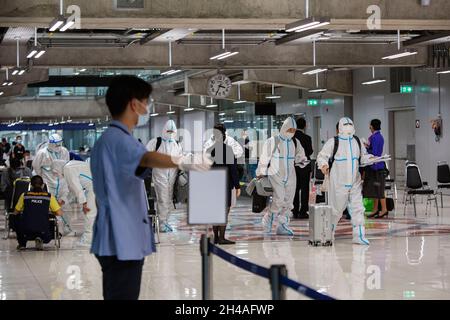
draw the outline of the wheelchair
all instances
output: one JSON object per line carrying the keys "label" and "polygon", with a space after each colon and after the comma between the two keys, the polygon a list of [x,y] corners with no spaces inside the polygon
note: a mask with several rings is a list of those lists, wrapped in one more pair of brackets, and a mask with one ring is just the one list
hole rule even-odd
{"label": "wheelchair", "polygon": [[[5,228],[6,234],[4,239],[9,239],[11,231],[15,232],[17,227],[17,223],[19,223],[19,216],[13,213],[20,196],[24,193],[30,191],[31,185],[30,178],[19,178],[14,181],[12,194],[10,206],[5,211]],[[57,217],[49,212],[48,217],[51,239],[55,241],[55,246],[58,250],[60,247],[61,234],[59,231]],[[43,190],[47,190],[46,185]],[[35,240],[33,239],[26,239],[29,240]]]}

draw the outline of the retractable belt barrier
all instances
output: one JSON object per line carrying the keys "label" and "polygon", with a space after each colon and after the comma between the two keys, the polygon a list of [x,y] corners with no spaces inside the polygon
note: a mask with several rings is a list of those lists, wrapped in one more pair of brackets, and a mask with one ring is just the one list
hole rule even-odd
{"label": "retractable belt barrier", "polygon": [[202,257],[202,279],[203,299],[208,300],[212,298],[212,270],[211,253],[238,267],[261,277],[269,279],[272,291],[272,300],[282,300],[286,298],[285,289],[288,287],[304,295],[309,298],[316,300],[336,300],[305,285],[288,278],[285,265],[272,265],[269,269],[247,261],[235,256],[216,246],[210,242],[206,235],[202,235],[200,246]]}

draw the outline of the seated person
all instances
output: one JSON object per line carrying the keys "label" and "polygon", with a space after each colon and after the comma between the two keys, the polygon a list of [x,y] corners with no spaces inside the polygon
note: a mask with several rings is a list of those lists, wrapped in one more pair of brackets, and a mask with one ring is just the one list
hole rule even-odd
{"label": "seated person", "polygon": [[16,231],[18,243],[17,250],[22,250],[26,248],[27,241],[34,239],[37,250],[43,250],[43,244],[50,242],[53,238],[50,228],[49,217],[49,211],[56,215],[61,216],[63,213],[55,197],[44,191],[44,183],[41,176],[36,175],[31,178],[31,191],[25,193],[21,195],[15,208],[15,213],[20,214]]}

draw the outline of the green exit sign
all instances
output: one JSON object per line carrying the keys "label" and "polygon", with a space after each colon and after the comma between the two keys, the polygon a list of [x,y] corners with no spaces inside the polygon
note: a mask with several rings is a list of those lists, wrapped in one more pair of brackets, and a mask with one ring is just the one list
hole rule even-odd
{"label": "green exit sign", "polygon": [[307,102],[307,106],[318,106],[319,104],[319,100],[315,99],[308,99]]}
{"label": "green exit sign", "polygon": [[413,91],[413,86],[411,85],[401,85],[400,88],[400,93],[412,93]]}

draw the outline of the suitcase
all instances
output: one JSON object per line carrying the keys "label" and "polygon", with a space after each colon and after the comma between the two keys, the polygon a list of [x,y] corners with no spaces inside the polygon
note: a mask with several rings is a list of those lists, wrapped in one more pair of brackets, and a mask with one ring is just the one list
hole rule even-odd
{"label": "suitcase", "polygon": [[332,208],[327,204],[316,204],[310,206],[309,211],[309,244],[313,246],[332,246]]}
{"label": "suitcase", "polygon": [[259,195],[256,191],[256,189],[253,193],[252,198],[252,212],[256,213],[260,213],[261,212],[267,207],[267,203],[268,197]]}

